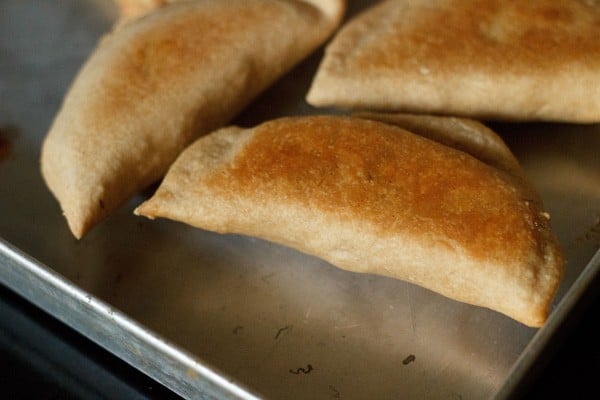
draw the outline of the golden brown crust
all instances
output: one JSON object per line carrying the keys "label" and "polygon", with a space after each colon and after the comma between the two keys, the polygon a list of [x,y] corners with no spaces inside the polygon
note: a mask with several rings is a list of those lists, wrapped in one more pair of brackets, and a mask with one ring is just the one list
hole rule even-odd
{"label": "golden brown crust", "polygon": [[119,9],[119,17],[121,22],[132,20],[143,16],[159,8],[171,3],[185,1],[190,1],[188,0],[115,0]]}
{"label": "golden brown crust", "polygon": [[244,0],[221,1],[209,0],[177,3],[124,25],[102,40],[73,83],[43,144],[41,160],[43,176],[60,203],[73,234],[79,238],[133,194],[161,177],[180,151],[194,138],[226,123],[260,92],[312,51],[332,33],[340,19],[333,6],[341,13],[343,2],[338,0],[327,1],[323,11],[302,1]]}
{"label": "golden brown crust", "polygon": [[466,118],[438,116],[419,114],[368,112],[356,112],[353,116],[389,123],[405,129],[411,132],[467,153],[477,158],[484,163],[516,175],[522,175],[521,168],[517,160],[510,150],[499,136],[481,122]]}
{"label": "golden brown crust", "polygon": [[341,29],[329,46],[308,96],[308,102],[318,106],[337,106],[396,111],[411,111],[514,120],[538,119],[583,122],[600,121],[600,42],[600,3],[585,1],[556,2],[552,0],[518,1],[485,1],[444,0],[433,3],[426,1],[388,0],[366,11]]}
{"label": "golden brown crust", "polygon": [[180,156],[153,197],[135,211],[143,216],[172,218],[204,229],[253,235],[288,245],[321,257],[344,269],[380,274],[411,281],[455,299],[492,308],[530,325],[538,326],[544,322],[561,274],[562,259],[551,231],[547,215],[538,200],[526,197],[531,188],[521,187],[521,180],[488,165],[467,154],[386,124],[356,118],[324,117],[288,118],[267,122],[251,130],[226,128],[196,142]]}

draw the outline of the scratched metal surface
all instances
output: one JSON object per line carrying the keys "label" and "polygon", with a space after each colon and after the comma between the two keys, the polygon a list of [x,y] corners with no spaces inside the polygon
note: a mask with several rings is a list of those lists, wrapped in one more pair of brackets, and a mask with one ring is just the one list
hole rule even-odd
{"label": "scratched metal surface", "polygon": [[[242,236],[213,234],[168,221],[151,221],[131,215],[133,208],[151,192],[140,194],[78,243],[69,233],[58,206],[41,180],[38,162],[40,144],[71,80],[102,34],[110,28],[116,14],[111,2],[98,0],[3,0],[0,4],[0,212],[0,280],[13,289],[185,397],[296,398],[326,399],[395,398],[483,398],[495,395],[544,348],[523,353],[538,338],[548,336],[569,307],[558,308],[549,327],[534,331],[497,313],[448,300],[429,291],[399,281],[341,271],[320,260],[268,242]],[[506,139],[543,197],[568,260],[566,275],[555,302],[575,299],[585,288],[585,281],[573,286],[578,277],[589,277],[598,271],[598,263],[589,263],[600,246],[600,162],[595,152],[600,146],[600,125],[580,126],[561,124],[494,124],[494,128]],[[250,125],[271,117],[315,112],[302,101],[321,54],[317,52],[252,104],[238,119],[239,124]],[[365,5],[361,2],[350,2],[350,15]]]}

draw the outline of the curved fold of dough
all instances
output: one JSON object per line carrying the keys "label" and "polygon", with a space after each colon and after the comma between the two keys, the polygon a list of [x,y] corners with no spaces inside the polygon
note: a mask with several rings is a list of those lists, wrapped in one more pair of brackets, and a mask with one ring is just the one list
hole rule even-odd
{"label": "curved fold of dough", "polygon": [[132,195],[161,177],[183,148],[195,138],[225,124],[266,87],[323,43],[339,24],[344,8],[343,0],[324,0],[322,9],[303,1],[249,0],[200,0],[175,3],[123,25],[103,39],[80,71],[69,90],[43,144],[41,158],[41,168],[45,181],[59,202],[73,234],[79,238]]}
{"label": "curved fold of dough", "polygon": [[143,16],[159,8],[174,2],[189,1],[192,0],[115,0],[119,10],[119,21],[122,22],[129,21]]}
{"label": "curved fold of dough", "polygon": [[587,123],[600,122],[600,6],[600,2],[539,0],[521,1],[483,0],[444,0],[433,2],[426,0],[385,0],[366,10],[344,25],[329,44],[307,96],[307,101],[315,106],[468,116],[483,119],[514,120],[542,120]]}
{"label": "curved fold of dough", "polygon": [[411,132],[448,146],[468,153],[485,163],[517,176],[523,175],[523,171],[514,155],[499,136],[481,122],[467,118],[438,116],[417,114],[370,112],[363,111],[352,114],[360,118],[370,119],[383,122],[401,127]]}
{"label": "curved fold of dough", "polygon": [[484,163],[471,155],[385,123],[350,117],[320,116],[277,119],[250,129],[226,127],[198,140],[185,150],[171,168],[155,194],[136,209],[136,214],[152,218],[164,217],[216,232],[246,234],[283,244],[322,258],[343,269],[383,275],[412,282],[456,300],[494,309],[530,326],[540,326],[545,321],[562,274],[563,259],[550,227],[549,218],[537,196],[531,197],[532,188],[522,177]]}
{"label": "curved fold of dough", "polygon": [[[194,1],[192,0],[115,0],[116,3],[119,9],[120,21],[127,21],[141,17],[155,10],[172,3],[187,1]],[[327,15],[334,19],[340,19],[342,10],[341,5],[342,3],[338,0],[302,0],[308,3],[312,4]]]}

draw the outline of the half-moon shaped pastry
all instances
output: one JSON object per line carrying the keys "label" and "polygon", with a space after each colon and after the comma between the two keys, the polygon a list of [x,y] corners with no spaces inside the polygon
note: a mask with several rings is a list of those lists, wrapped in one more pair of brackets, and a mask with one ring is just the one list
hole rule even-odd
{"label": "half-moon shaped pastry", "polygon": [[155,194],[135,210],[138,215],[169,218],[211,231],[251,235],[289,246],[322,258],[343,269],[383,275],[412,282],[456,300],[490,308],[531,326],[540,326],[545,321],[562,274],[563,259],[550,227],[549,218],[537,196],[530,196],[531,188],[521,177],[484,163],[474,156],[385,123],[352,117],[316,116],[273,120],[251,129],[226,127],[198,140],[183,152],[171,168]]}
{"label": "half-moon shaped pastry", "polygon": [[311,105],[467,116],[483,119],[524,120],[546,120],[587,123],[600,121],[600,2],[579,0],[565,1],[543,0],[520,1],[488,0],[446,0],[433,2],[425,0],[387,0],[365,11],[343,26],[329,45],[306,98]]}
{"label": "half-moon shaped pastry", "polygon": [[136,192],[162,177],[181,150],[195,138],[225,124],[266,87],[319,46],[339,24],[344,6],[343,0],[304,1],[296,0],[197,0],[171,4],[121,26],[101,41],[72,84],[43,144],[41,159],[41,169],[48,186],[58,200],[72,232],[78,238]]}

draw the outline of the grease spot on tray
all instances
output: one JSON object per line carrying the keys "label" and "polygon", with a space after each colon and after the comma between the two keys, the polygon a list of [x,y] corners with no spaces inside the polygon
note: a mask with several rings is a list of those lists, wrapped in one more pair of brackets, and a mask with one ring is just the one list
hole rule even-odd
{"label": "grease spot on tray", "polygon": [[237,326],[232,330],[233,334],[237,335],[242,333],[244,328],[243,326]]}
{"label": "grease spot on tray", "polygon": [[12,141],[17,135],[19,131],[17,127],[10,125],[5,126],[0,126],[0,162],[6,160],[9,156],[11,151],[12,145]]}
{"label": "grease spot on tray", "polygon": [[10,152],[10,143],[7,141],[1,136],[0,137],[0,161],[1,161],[5,160],[8,156]]}
{"label": "grease spot on tray", "polygon": [[198,372],[191,368],[187,368],[186,372],[186,376],[191,379],[197,379],[199,376]]}
{"label": "grease spot on tray", "polygon": [[407,365],[415,361],[416,359],[415,355],[411,354],[402,361],[403,365]]}
{"label": "grease spot on tray", "polygon": [[598,215],[595,220],[592,226],[587,229],[585,233],[577,238],[577,242],[585,242],[592,241],[596,243],[596,244],[600,244],[600,215]]}
{"label": "grease spot on tray", "polygon": [[279,339],[279,338],[282,334],[292,328],[290,327],[292,326],[283,326],[285,327],[280,328],[277,332],[274,338],[275,340]]}
{"label": "grease spot on tray", "polygon": [[329,389],[331,390],[332,394],[332,398],[337,399],[341,399],[341,397],[340,393],[333,385],[329,385]]}
{"label": "grease spot on tray", "polygon": [[302,373],[303,374],[309,374],[314,369],[311,364],[307,364],[306,368],[301,367],[296,369],[291,369],[288,371],[292,374],[299,375]]}

